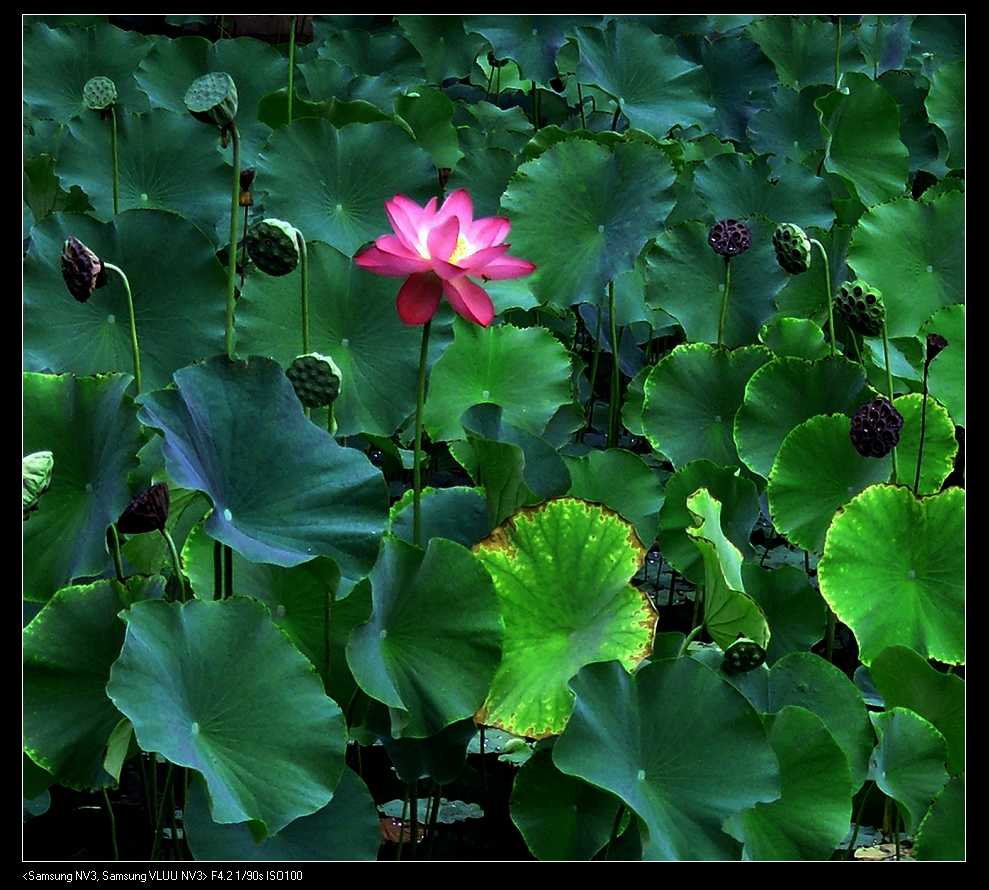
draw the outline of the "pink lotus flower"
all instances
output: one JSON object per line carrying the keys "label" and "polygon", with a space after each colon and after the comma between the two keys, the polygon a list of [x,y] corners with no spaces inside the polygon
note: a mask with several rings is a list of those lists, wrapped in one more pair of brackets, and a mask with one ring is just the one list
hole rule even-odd
{"label": "pink lotus flower", "polygon": [[385,202],[385,209],[395,234],[383,235],[354,258],[357,265],[375,274],[393,277],[408,277],[397,295],[397,308],[402,321],[410,325],[422,325],[432,318],[444,293],[455,312],[469,321],[484,326],[489,325],[494,315],[493,303],[486,291],[467,276],[475,276],[486,280],[509,279],[529,275],[536,267],[531,262],[506,255],[510,245],[503,243],[510,229],[509,220],[497,216],[473,220],[473,204],[468,191],[461,189],[451,193],[437,211],[437,199],[433,198],[423,207],[402,194]]}

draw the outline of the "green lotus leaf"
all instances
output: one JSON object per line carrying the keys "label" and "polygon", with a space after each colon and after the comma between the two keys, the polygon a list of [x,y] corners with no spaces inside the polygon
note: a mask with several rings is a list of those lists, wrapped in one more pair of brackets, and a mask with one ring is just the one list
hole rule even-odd
{"label": "green lotus leaf", "polygon": [[561,498],[516,513],[474,549],[493,579],[505,622],[504,655],[477,720],[520,736],[536,738],[559,734],[570,716],[574,698],[566,684],[585,664],[616,659],[630,672],[650,653],[657,617],[646,595],[627,583],[640,566],[645,553],[631,525],[605,508],[571,498]]}
{"label": "green lotus leaf", "polygon": [[906,832],[912,833],[928,810],[933,800],[943,789],[949,778],[945,769],[946,749],[944,737],[930,722],[907,708],[896,707],[878,714],[869,714],[879,740],[870,760],[870,776],[883,793],[897,802],[903,816]]}
{"label": "green lotus leaf", "polygon": [[[651,860],[698,860],[739,858],[740,846],[721,829],[723,821],[759,802],[769,802],[780,796],[780,769],[759,717],[748,702],[715,672],[689,658],[657,660],[629,677],[617,663],[593,664],[584,668],[571,684],[577,698],[572,719],[552,750],[556,767],[616,795],[641,819],[643,858]],[[705,708],[694,705],[703,700]]]}
{"label": "green lotus leaf", "polygon": [[[931,58],[923,61],[925,70],[936,71],[941,65],[964,56],[965,48],[965,18],[955,15],[924,16],[920,15],[913,20],[911,34],[915,49],[922,48],[930,52]],[[917,60],[909,59],[908,63],[912,67],[917,65]]]}
{"label": "green lotus leaf", "polygon": [[154,594],[155,579],[130,578],[125,589],[115,580],[61,588],[24,630],[24,748],[34,762],[51,773],[55,782],[78,790],[110,787],[118,781],[103,768],[104,756],[109,738],[122,716],[107,695],[105,685],[123,644],[125,625],[116,616],[136,599]]}
{"label": "green lotus leaf", "polygon": [[127,374],[82,378],[25,373],[23,377],[24,421],[23,449],[29,453],[45,450],[53,453],[54,468],[50,485],[38,509],[23,526],[23,597],[34,602],[45,602],[64,585],[77,578],[98,576],[112,568],[106,545],[106,528],[117,519],[132,498],[127,485],[127,473],[138,464],[136,454],[143,441],[134,403],[124,394],[133,379]]}
{"label": "green lotus leaf", "polygon": [[[927,399],[920,483],[918,491],[920,496],[935,494],[940,490],[944,481],[952,472],[958,450],[958,443],[955,436],[955,427],[946,409],[931,397]],[[897,448],[898,470],[897,483],[912,488],[915,480],[918,454],[920,446],[921,418],[924,397],[919,393],[912,393],[895,399],[893,404],[903,417],[904,422]]]}
{"label": "green lotus leaf", "polygon": [[82,28],[49,27],[36,21],[25,27],[23,42],[23,98],[37,118],[50,118],[63,123],[80,114],[94,114],[87,110],[83,101],[83,86],[93,76],[105,76],[114,81],[118,91],[117,107],[139,112],[147,108],[147,99],[139,90],[134,79],[135,70],[154,45],[154,41],[137,33],[105,24]]}
{"label": "green lotus leaf", "polygon": [[110,273],[107,283],[82,305],[71,297],[62,278],[59,259],[64,241],[73,234],[103,259],[123,269],[131,284],[141,357],[143,385],[147,390],[166,385],[174,371],[198,360],[224,351],[225,309],[225,275],[207,238],[190,222],[162,211],[127,211],[105,225],[80,214],[54,214],[32,230],[31,245],[24,263],[24,360],[26,369],[88,374],[112,371],[134,372],[126,292],[118,276]]}
{"label": "green lotus leaf", "polygon": [[25,751],[22,756],[23,769],[22,767],[23,799],[27,801],[33,800],[41,795],[55,782],[55,778],[47,770],[36,764]]}
{"label": "green lotus leaf", "polygon": [[520,167],[502,198],[502,208],[511,219],[513,254],[530,259],[538,268],[527,282],[541,302],[563,307],[586,301],[598,303],[610,280],[631,267],[646,241],[661,228],[673,205],[674,169],[664,153],[655,146],[640,141],[617,144],[611,149],[582,138],[570,137]]}
{"label": "green lotus leaf", "polygon": [[863,215],[854,233],[847,260],[857,275],[882,291],[887,311],[887,331],[890,338],[913,336],[939,308],[964,301],[964,239],[957,236],[964,230],[964,194],[952,191],[928,203],[904,198],[872,208]]}
{"label": "green lotus leaf", "polygon": [[458,319],[454,323],[454,341],[432,369],[423,419],[424,426],[433,442],[463,438],[460,418],[467,409],[477,404],[490,403],[501,406],[505,422],[538,437],[557,410],[570,400],[570,358],[564,346],[546,329],[537,327],[521,329],[507,324],[483,328]]}
{"label": "green lotus leaf", "polygon": [[[270,133],[270,128],[258,118],[258,105],[261,98],[275,84],[285,83],[287,79],[287,58],[273,46],[248,36],[211,42],[201,37],[180,37],[174,39],[158,41],[142,62],[135,75],[138,84],[153,108],[163,108],[182,116],[185,131],[191,139],[193,129],[188,122],[188,112],[184,104],[185,92],[196,79],[211,72],[224,72],[230,75],[237,88],[239,113],[237,124],[241,142],[241,159],[243,167],[253,166]],[[207,136],[216,144],[216,133],[207,129]],[[229,183],[226,196],[229,202]]]}
{"label": "green lotus leaf", "polygon": [[466,19],[465,26],[469,31],[481,34],[491,45],[494,56],[498,59],[510,58],[518,64],[524,77],[546,84],[557,75],[556,57],[567,38],[572,36],[578,25],[597,25],[601,19],[597,16],[507,16],[489,15],[485,16],[471,16]]}
{"label": "green lotus leaf", "polygon": [[748,138],[755,150],[762,154],[771,154],[770,165],[775,169],[787,160],[802,163],[808,155],[825,147],[815,101],[830,92],[829,87],[820,84],[807,86],[798,91],[781,86],[776,89],[771,106],[756,113],[748,123]]}
{"label": "green lotus leaf", "polygon": [[[333,359],[342,372],[343,384],[334,408],[338,435],[347,436],[362,432],[390,437],[415,410],[416,384],[422,329],[402,324],[394,305],[401,282],[369,274],[353,265],[349,259],[332,247],[319,243],[307,244],[310,285],[309,323],[311,336],[319,351]],[[302,350],[300,286],[300,270],[278,278],[253,271],[247,278],[237,306],[237,335],[241,353],[270,356],[286,368]],[[434,325],[430,345],[430,358],[434,363],[450,340],[443,326]]]}
{"label": "green lotus leaf", "polygon": [[[827,284],[825,280],[825,266],[818,250],[813,247],[811,270],[803,274],[788,276],[788,282],[777,296],[777,307],[782,315],[814,319],[824,331],[828,323]],[[846,266],[846,255],[853,228],[849,225],[836,224],[829,231],[808,227],[807,236],[821,242],[828,254],[832,282],[844,281],[855,276]],[[835,320],[837,334],[841,331],[840,314]]]}
{"label": "green lotus leaf", "polygon": [[395,102],[395,111],[413,130],[416,142],[429,152],[436,168],[454,168],[463,155],[459,147],[457,131],[452,122],[455,106],[445,94],[435,89],[417,88],[414,92],[398,97]]}
{"label": "green lotus leaf", "polygon": [[622,410],[622,425],[633,435],[645,437],[642,421],[642,416],[644,404],[644,390],[645,382],[652,370],[652,365],[645,365],[632,379],[627,385]]}
{"label": "green lotus leaf", "polygon": [[747,125],[755,113],[769,104],[772,89],[778,84],[775,68],[759,47],[743,34],[699,41],[700,59],[710,78],[713,104],[716,110],[713,132],[722,138],[745,142]]}
{"label": "green lotus leaf", "polygon": [[141,422],[161,430],[165,438],[163,448],[168,472],[181,487],[206,492],[215,507],[204,528],[209,536],[233,548],[248,560],[290,567],[324,555],[336,560],[344,578],[353,581],[365,575],[374,562],[386,517],[386,490],[382,476],[362,453],[340,447],[325,431],[308,422],[290,383],[277,363],[257,356],[232,362],[223,355],[175,373],[175,389],[161,390],[142,397]]}
{"label": "green lotus leaf", "polygon": [[[117,113],[119,156],[119,207],[121,211],[136,209],[167,210],[183,215],[221,246],[229,240],[230,194],[230,170],[216,148],[216,132],[207,128],[190,126],[188,119],[163,109],[155,109],[143,114]],[[56,163],[56,172],[65,188],[75,185],[83,188],[94,208],[94,216],[102,221],[113,220],[113,170],[108,149],[110,142],[109,124],[94,113],[73,119],[68,125],[70,136],[63,144]]]}
{"label": "green lotus leaf", "polygon": [[490,531],[523,506],[539,503],[543,499],[526,484],[526,456],[522,447],[512,443],[495,441],[482,437],[469,435],[467,439],[449,444],[450,453],[478,485],[484,489],[486,512],[486,522]]}
{"label": "green lotus leaf", "polygon": [[608,843],[619,802],[594,786],[560,772],[553,764],[551,750],[541,750],[534,753],[515,777],[510,804],[511,818],[533,855],[539,860],[589,860]]}
{"label": "green lotus leaf", "polygon": [[396,17],[396,22],[407,40],[414,46],[422,58],[427,80],[438,85],[448,78],[460,78],[469,74],[472,64],[484,45],[484,40],[479,35],[466,33],[464,17],[449,15],[401,15]]}
{"label": "green lotus leaf", "polygon": [[952,776],[964,771],[965,735],[964,731],[965,691],[964,681],[959,677],[938,672],[920,655],[907,647],[893,646],[884,650],[874,659],[870,668],[871,677],[881,693],[887,708],[903,707],[909,709],[930,722],[945,738],[947,745],[947,765]]}
{"label": "green lotus leaf", "polygon": [[26,158],[23,165],[24,170],[23,187],[23,235],[26,240],[29,236],[31,229],[53,212],[85,213],[93,208],[84,192],[75,184],[67,192],[61,186],[55,172],[55,157],[47,153],[35,157]]}
{"label": "green lotus leaf", "polygon": [[610,449],[605,451],[593,450],[582,458],[564,458],[572,481],[567,496],[603,504],[634,524],[638,538],[648,546],[656,539],[659,514],[664,502],[663,488],[659,477],[638,455],[619,449]]}
{"label": "green lotus leaf", "polygon": [[[334,601],[341,573],[332,559],[321,557],[291,568],[250,562],[235,552],[233,559],[233,591],[236,595],[253,597],[268,605],[273,622],[309,660],[325,682],[331,674],[328,624],[333,625]],[[214,543],[199,524],[193,531],[182,550],[182,564],[196,598],[208,601],[214,600]]]}
{"label": "green lotus leaf", "polygon": [[[445,538],[471,549],[491,532],[483,489],[460,486],[438,489],[427,486],[421,491],[421,531],[423,544],[427,544],[433,538]],[[413,490],[409,489],[391,508],[387,531],[409,544],[413,542]]]}
{"label": "green lotus leaf", "polygon": [[764,713],[775,714],[788,705],[796,705],[815,713],[823,722],[846,756],[855,792],[859,790],[867,777],[869,756],[874,744],[874,735],[869,723],[869,714],[858,690],[840,669],[815,654],[804,652],[790,654],[776,662],[769,672],[765,705],[756,705]]}
{"label": "green lotus leaf", "polygon": [[[456,113],[455,120],[459,125],[468,124],[460,127],[461,138],[469,138],[472,144],[483,145],[488,148],[497,148],[508,152],[514,156],[521,152],[535,133],[534,126],[520,106],[503,109],[491,101],[481,101],[473,104],[459,106]],[[518,17],[507,18],[499,17],[499,21],[509,26],[511,22],[517,21]],[[559,132],[559,127],[544,128],[538,132],[550,129]],[[540,17],[539,22],[549,23],[544,17]],[[558,21],[560,17],[554,17],[553,21]]]}
{"label": "green lotus leaf", "polygon": [[777,317],[763,325],[759,333],[759,340],[779,356],[789,356],[813,361],[822,358],[829,353],[829,346],[825,341],[824,332],[816,322],[803,318]]}
{"label": "green lotus leaf", "polygon": [[774,525],[792,544],[809,551],[822,552],[827,531],[836,512],[869,485],[889,481],[892,465],[890,456],[879,459],[863,458],[853,446],[850,437],[851,422],[846,415],[837,414],[830,416],[816,416],[793,428],[783,440],[768,478],[767,492],[770,514]]}
{"label": "green lotus leaf", "polygon": [[[350,124],[339,129],[322,119],[303,119],[273,133],[266,148],[259,154],[257,164],[257,191],[269,215],[291,221],[309,240],[326,242],[351,257],[361,245],[391,230],[383,203],[399,192],[424,205],[436,190],[436,174],[430,155],[394,123]],[[366,176],[367,170],[375,170],[375,176]]]}
{"label": "green lotus leaf", "polygon": [[727,831],[744,843],[743,858],[750,860],[828,860],[846,835],[852,812],[852,781],[845,755],[819,717],[802,707],[788,706],[778,711],[769,731],[770,742],[779,761],[781,778],[781,797],[772,803],[763,803],[730,818],[725,826]]}
{"label": "green lotus leaf", "polygon": [[746,592],[760,607],[765,615],[772,633],[766,659],[770,665],[791,652],[808,650],[825,636],[826,606],[819,592],[810,582],[806,572],[793,566],[784,566],[771,570],[764,569],[754,563],[745,562],[742,567],[741,573]]}
{"label": "green lotus leaf", "polygon": [[830,525],[818,574],[822,594],[840,620],[850,627],[858,642],[860,660],[867,665],[888,646],[904,645],[927,657],[951,664],[964,664],[964,491],[955,487],[919,501],[908,488],[882,485],[869,487],[848,504]]}
{"label": "green lotus leaf", "polygon": [[[797,16],[772,15],[762,17],[748,25],[746,31],[749,37],[758,44],[775,65],[781,83],[795,91],[813,84],[834,83],[834,76],[836,30],[835,26],[814,16]],[[864,69],[864,64],[854,32],[849,29],[844,32],[840,50],[840,65],[843,81],[847,76],[847,72]]]}
{"label": "green lotus leaf", "polygon": [[374,608],[369,622],[353,631],[347,646],[347,661],[359,685],[370,696],[392,708],[392,736],[427,738],[476,712],[484,700],[501,656],[503,625],[493,584],[478,559],[459,543],[434,537],[424,551],[389,535],[370,575]]}
{"label": "green lotus leaf", "polygon": [[595,28],[579,28],[575,34],[580,56],[577,74],[580,82],[594,85],[611,95],[634,127],[644,130],[657,138],[664,138],[675,124],[685,128],[695,123],[705,127],[715,122],[708,76],[703,68],[681,57],[673,39],[652,33],[646,26],[631,22],[611,21],[606,30]]}
{"label": "green lotus leaf", "polygon": [[939,68],[932,80],[930,90],[925,103],[931,121],[939,127],[947,139],[950,151],[948,158],[948,166],[952,169],[964,168],[965,128],[965,59],[957,59]]}
{"label": "green lotus leaf", "polygon": [[687,531],[695,522],[687,504],[687,498],[699,489],[704,488],[722,505],[721,522],[725,535],[744,556],[754,556],[749,540],[753,527],[761,514],[756,487],[750,480],[736,475],[736,470],[729,467],[720,467],[707,460],[697,460],[684,465],[667,480],[665,491],[665,499],[659,512],[659,542],[663,556],[672,566],[694,584],[702,584],[704,580],[704,565],[697,548]]}
{"label": "green lotus leaf", "polygon": [[860,50],[867,64],[873,66],[874,72],[878,74],[893,69],[902,68],[911,47],[910,31],[913,17],[900,15],[889,16],[873,15],[863,16],[856,31]]}
{"label": "green lotus leaf", "polygon": [[948,153],[945,137],[930,120],[925,102],[929,92],[930,81],[921,75],[904,70],[888,70],[877,81],[897,102],[900,122],[900,139],[910,152],[909,165],[911,173],[922,170],[943,178],[949,171],[945,163]]}
{"label": "green lotus leaf", "polygon": [[864,74],[848,72],[842,75],[843,90],[833,92],[819,99],[815,104],[821,114],[821,123],[827,146],[824,161],[824,170],[837,174],[843,178],[863,204],[870,206],[898,197],[905,192],[909,168],[909,151],[900,139],[899,113],[896,102],[880,85]]}
{"label": "green lotus leaf", "polygon": [[[451,193],[456,189],[465,188],[471,193],[476,217],[498,216],[501,198],[519,166],[519,158],[503,149],[480,146],[475,149],[467,148],[464,158],[457,164],[447,184],[447,191]],[[522,279],[510,279],[484,286],[494,300],[494,287],[529,288],[529,277]],[[499,311],[503,308],[495,299],[495,304]]]}
{"label": "green lotus leaf", "polygon": [[777,357],[765,364],[752,375],[745,389],[744,399],[734,418],[734,438],[740,458],[751,470],[768,479],[777,456],[787,435],[798,425],[818,415],[842,413],[850,416],[871,397],[860,365],[840,356],[821,358],[813,362],[791,357]]}
{"label": "green lotus leaf", "polygon": [[768,649],[770,630],[765,616],[755,601],[746,594],[741,572],[742,554],[723,533],[721,519],[721,504],[707,490],[702,488],[687,498],[686,508],[693,515],[695,524],[687,528],[686,532],[700,553],[704,564],[703,601],[704,625],[711,639],[725,651],[741,636],[752,640],[764,650]]}
{"label": "green lotus leaf", "polygon": [[381,840],[378,812],[367,786],[351,769],[345,768],[329,803],[317,812],[297,819],[276,835],[258,843],[247,824],[219,824],[211,820],[207,792],[201,779],[197,778],[190,783],[188,801],[185,806],[183,820],[190,850],[195,859],[229,861],[290,861],[375,860]]}
{"label": "green lotus leaf", "polygon": [[[766,217],[773,225],[795,218],[800,219],[803,225],[829,228],[835,215],[830,194],[823,180],[808,175],[807,170],[797,162],[784,161],[770,172],[768,158],[760,157],[750,161],[740,154],[720,154],[708,160],[692,172],[696,196],[707,208],[706,222],[729,218],[746,220],[755,215]],[[755,231],[752,242],[763,243],[771,251],[770,232]],[[774,267],[771,258],[760,261],[764,274]],[[732,261],[738,263],[741,257]]]}
{"label": "green lotus leaf", "polygon": [[341,17],[333,16],[333,23],[336,29],[322,35],[320,28],[315,36],[323,38],[317,49],[318,59],[332,60],[349,68],[354,72],[375,77],[388,77],[403,78],[410,82],[421,82],[423,78],[422,60],[416,50],[395,26],[367,31],[341,22]]}
{"label": "green lotus leaf", "polygon": [[938,310],[922,329],[922,334],[939,333],[947,339],[949,344],[929,365],[929,393],[939,400],[950,412],[951,417],[958,426],[965,426],[965,305],[953,305]]}
{"label": "green lotus leaf", "polygon": [[[168,479],[163,467],[157,478],[140,478],[140,485],[134,486],[135,476],[130,477],[132,491],[144,491],[156,482],[162,481],[169,486],[170,505],[166,528],[179,552],[197,523],[203,520],[210,509],[209,500],[200,492],[181,489]],[[125,574],[132,573],[170,575],[174,571],[169,544],[162,535],[139,534],[128,537],[122,535],[121,552]],[[156,445],[160,456],[162,437],[155,436],[149,445]],[[141,477],[140,470],[136,476]]]}
{"label": "green lotus leaf", "polygon": [[145,602],[130,608],[122,652],[112,668],[106,692],[119,710],[132,721],[140,748],[159,753],[173,763],[200,771],[208,786],[213,821],[221,823],[252,821],[260,823],[263,834],[275,834],[299,817],[315,813],[329,802],[345,767],[346,726],[341,710],[326,694],[313,666],[272,622],[268,611],[262,604],[242,596],[214,602],[195,600],[184,603]]}
{"label": "green lotus leaf", "polygon": [[[647,285],[646,300],[650,306],[662,309],[678,320],[690,342],[716,343],[723,300],[725,275],[724,259],[713,252],[708,242],[709,224],[697,221],[689,221],[662,231],[643,255],[644,277]],[[754,245],[749,251],[732,259],[729,301],[722,342],[730,346],[743,346],[754,342],[762,324],[775,313],[774,299],[785,283],[785,275],[776,262],[766,222],[751,221]]]}
{"label": "green lotus leaf", "polygon": [[707,459],[720,466],[741,465],[731,429],[751,376],[771,358],[772,354],[763,346],[753,346],[729,351],[716,349],[706,344],[687,344],[678,346],[657,363],[646,381],[643,411],[643,428],[652,448],[666,455],[677,468],[695,459]]}
{"label": "green lotus leaf", "polygon": [[963,776],[955,776],[950,779],[934,801],[918,827],[915,840],[914,855],[919,860],[965,860],[965,793]]}

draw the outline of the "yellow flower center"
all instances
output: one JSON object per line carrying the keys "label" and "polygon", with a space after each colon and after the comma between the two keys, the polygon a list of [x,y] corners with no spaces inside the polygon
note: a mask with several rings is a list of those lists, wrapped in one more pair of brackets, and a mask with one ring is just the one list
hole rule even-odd
{"label": "yellow flower center", "polygon": [[459,234],[456,245],[448,261],[451,264],[455,265],[463,258],[467,255],[472,252],[471,246],[463,234]]}

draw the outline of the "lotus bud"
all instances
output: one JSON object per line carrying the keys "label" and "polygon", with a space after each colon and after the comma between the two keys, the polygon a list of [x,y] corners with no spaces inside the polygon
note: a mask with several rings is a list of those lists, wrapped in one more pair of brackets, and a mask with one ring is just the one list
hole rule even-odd
{"label": "lotus bud", "polygon": [[42,496],[50,486],[54,463],[52,451],[40,451],[24,457],[22,461],[22,495],[23,519],[27,520],[30,514],[37,509]]}
{"label": "lotus bud", "polygon": [[184,97],[185,106],[196,119],[209,124],[214,124],[223,130],[233,124],[238,108],[238,94],[233,80],[228,74],[221,72],[213,72],[199,78],[192,83]]}
{"label": "lotus bud", "polygon": [[799,227],[791,223],[783,223],[777,227],[772,236],[772,241],[779,264],[786,271],[791,274],[799,274],[809,270],[811,262],[811,247],[810,240],[804,231]]}
{"label": "lotus bud", "polygon": [[864,457],[883,458],[897,445],[903,424],[903,417],[885,397],[878,396],[863,406],[854,414],[851,422],[850,437],[855,449]]}
{"label": "lotus bud", "polygon": [[724,670],[730,673],[739,673],[753,670],[763,664],[766,658],[766,651],[752,640],[740,635],[738,639],[728,647],[724,654],[724,658],[722,666]]}
{"label": "lotus bud", "polygon": [[64,243],[61,259],[61,268],[64,281],[69,292],[78,302],[85,303],[96,289],[106,284],[106,274],[102,262],[98,256],[74,236],[70,236]]}
{"label": "lotus bud", "polygon": [[738,255],[748,250],[751,246],[751,231],[745,223],[731,219],[717,221],[710,230],[707,241],[715,253],[726,258]]}
{"label": "lotus bud", "polygon": [[103,76],[96,76],[87,81],[83,88],[83,103],[89,109],[95,111],[104,111],[117,102],[117,91],[114,83],[110,78]]}
{"label": "lotus bud", "polygon": [[295,358],[287,370],[286,374],[303,406],[309,408],[316,408],[332,405],[339,395],[342,382],[342,373],[331,358],[315,353],[311,353]]}
{"label": "lotus bud", "polygon": [[928,333],[926,340],[926,363],[929,365],[938,354],[949,345],[947,340],[941,335],[936,333]]}
{"label": "lotus bud", "polygon": [[852,330],[867,336],[878,336],[882,331],[885,320],[885,307],[881,292],[860,278],[843,283],[838,289],[835,298],[835,305]]}
{"label": "lotus bud", "polygon": [[244,207],[249,207],[253,206],[253,198],[251,190],[251,186],[254,180],[256,172],[254,168],[246,168],[240,172],[240,185],[239,206]]}
{"label": "lotus bud", "polygon": [[280,276],[291,273],[299,263],[300,253],[298,238],[298,230],[285,221],[268,218],[253,225],[246,235],[246,245],[248,253],[257,267],[267,274],[274,276]]}
{"label": "lotus bud", "polygon": [[164,532],[169,511],[170,500],[168,486],[164,483],[157,483],[133,499],[125,509],[116,523],[117,530],[124,534],[137,534],[154,531]]}

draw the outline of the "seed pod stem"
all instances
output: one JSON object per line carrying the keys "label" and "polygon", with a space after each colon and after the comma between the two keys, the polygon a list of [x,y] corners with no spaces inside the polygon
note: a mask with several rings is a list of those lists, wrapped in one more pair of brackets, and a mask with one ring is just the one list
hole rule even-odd
{"label": "seed pod stem", "polygon": [[228,263],[228,286],[226,320],[226,349],[229,360],[234,358],[234,317],[236,298],[236,252],[238,236],[240,183],[240,141],[239,132],[235,122],[231,122],[227,129],[232,139],[233,147],[233,158],[232,189],[230,223],[230,239]]}
{"label": "seed pod stem", "polygon": [[109,545],[114,564],[116,578],[118,582],[123,583],[125,580],[123,572],[120,545],[119,536],[115,524],[111,523],[108,528],[107,535]]}
{"label": "seed pod stem", "polygon": [[309,320],[309,272],[306,242],[301,232],[297,230],[296,237],[300,253],[301,271],[301,308],[303,353],[307,355],[310,351]]}
{"label": "seed pod stem", "polygon": [[823,245],[816,239],[810,239],[811,245],[816,245],[821,254],[823,259],[824,273],[826,288],[828,309],[828,321],[830,341],[830,354],[833,358],[836,350],[833,317],[833,306],[831,282],[831,272],[828,255]]}
{"label": "seed pod stem", "polygon": [[[885,319],[882,328],[882,334],[884,354],[884,358],[887,381],[888,394],[890,405],[893,403],[893,385],[889,354],[887,327]],[[892,477],[895,483],[898,477],[896,449],[895,447],[891,450],[892,466]]]}
{"label": "seed pod stem", "polygon": [[126,274],[118,267],[104,260],[103,265],[104,270],[115,272],[121,279],[127,296],[130,328],[131,343],[133,358],[136,393],[140,394],[142,387],[140,356],[132,292]]}
{"label": "seed pod stem", "polygon": [[730,256],[725,256],[724,260],[725,270],[722,305],[719,321],[717,346],[720,350],[723,344],[724,330],[727,314],[731,277],[730,268]]}
{"label": "seed pod stem", "polygon": [[167,544],[171,557],[174,571],[179,588],[179,595],[178,602],[186,602],[186,594],[179,556],[174,541],[167,528],[162,528],[160,532]]}
{"label": "seed pod stem", "polygon": [[[698,636],[703,629],[704,625],[703,622],[696,625],[685,638],[678,652],[678,657],[685,655],[691,642]],[[699,594],[699,592],[695,592],[695,596]]]}

